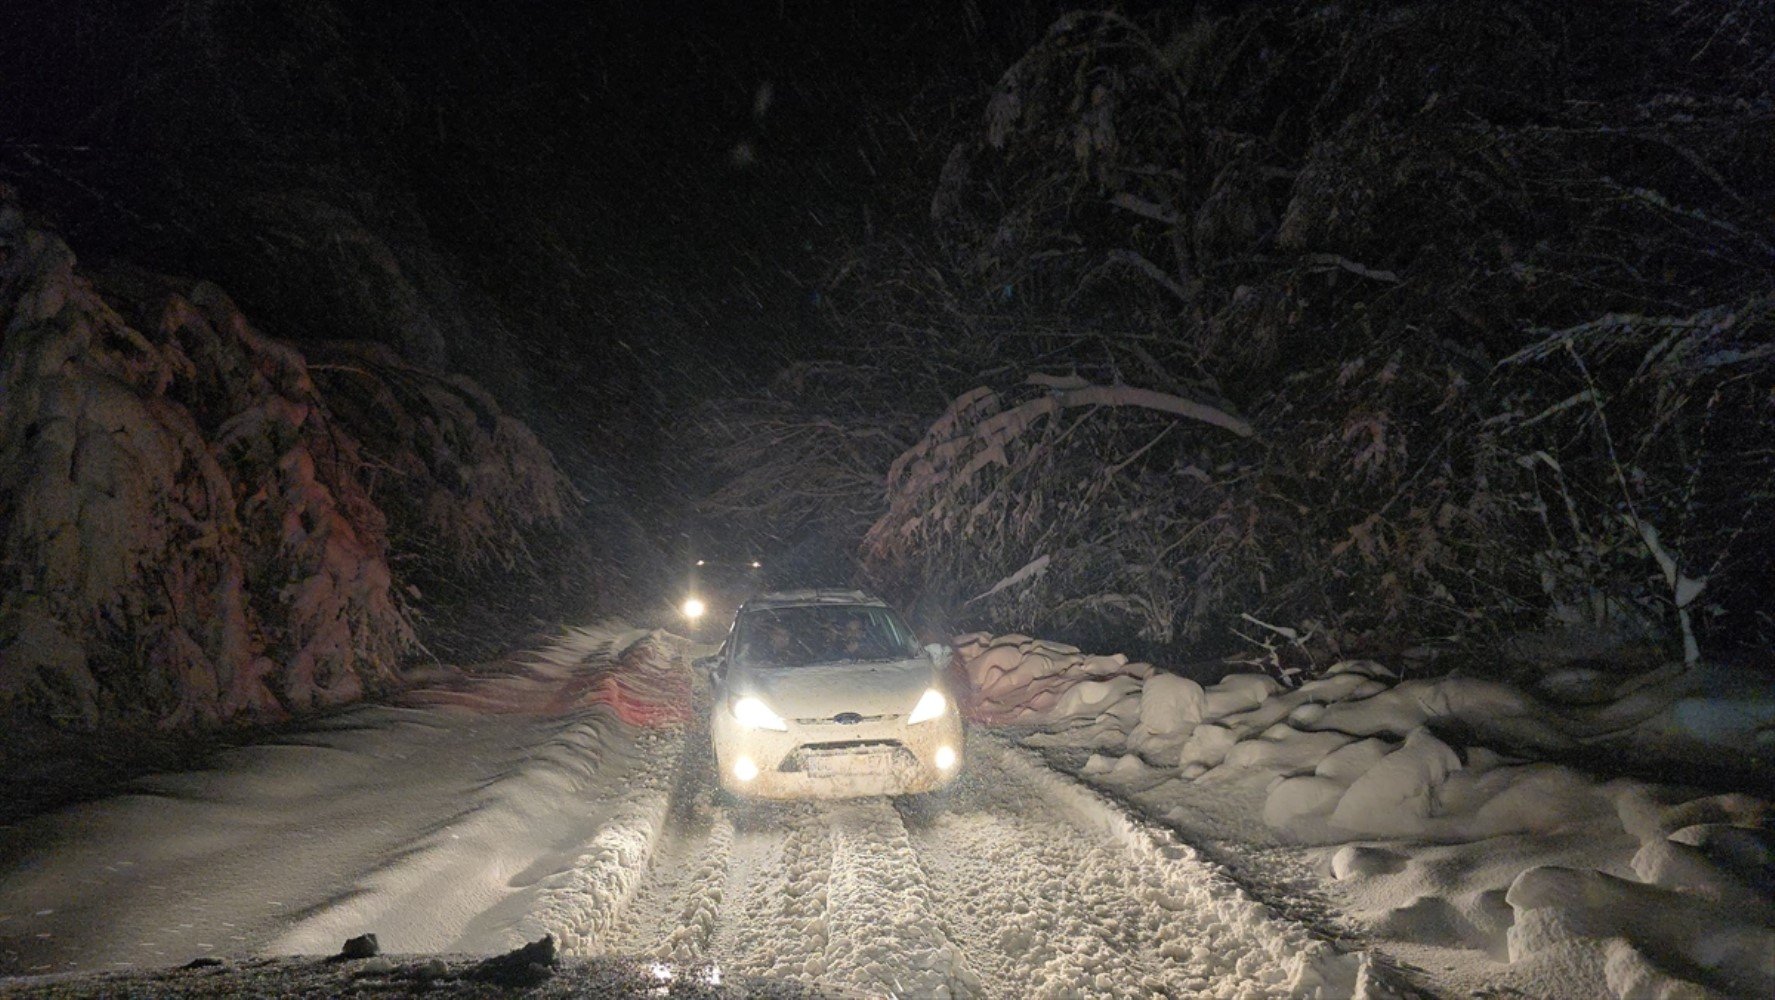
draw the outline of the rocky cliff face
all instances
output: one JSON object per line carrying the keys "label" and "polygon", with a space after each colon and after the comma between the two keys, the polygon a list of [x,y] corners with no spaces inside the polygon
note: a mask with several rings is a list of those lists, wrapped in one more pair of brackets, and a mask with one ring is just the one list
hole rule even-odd
{"label": "rocky cliff face", "polygon": [[495,563],[530,532],[559,526],[576,501],[545,449],[471,382],[418,368],[371,349],[337,344],[316,364],[294,346],[258,332],[218,286],[126,269],[87,273],[57,235],[36,225],[0,190],[0,645],[0,716],[30,716],[84,728],[115,721],[173,727],[285,715],[353,700],[399,683],[401,660],[417,652],[414,591],[395,569],[404,545],[434,565]]}

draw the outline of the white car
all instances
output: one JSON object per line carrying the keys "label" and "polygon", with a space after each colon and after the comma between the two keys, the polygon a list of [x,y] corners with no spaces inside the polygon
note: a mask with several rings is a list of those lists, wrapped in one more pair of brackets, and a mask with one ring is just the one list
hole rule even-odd
{"label": "white car", "polygon": [[836,798],[928,792],[952,783],[962,767],[964,725],[937,666],[896,613],[883,602],[858,591],[809,590],[768,594],[748,601],[739,609],[722,650],[707,662],[714,685],[711,732],[721,787],[738,796],[764,798]]}

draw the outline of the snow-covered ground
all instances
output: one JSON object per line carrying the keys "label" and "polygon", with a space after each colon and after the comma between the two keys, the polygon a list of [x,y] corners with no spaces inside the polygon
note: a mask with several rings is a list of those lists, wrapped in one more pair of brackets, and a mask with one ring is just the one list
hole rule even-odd
{"label": "snow-covered ground", "polygon": [[1553,676],[1546,688],[1582,692],[1565,704],[1471,677],[1401,682],[1381,663],[1350,661],[1291,691],[1258,673],[1231,676],[1212,686],[1026,637],[976,635],[958,639],[958,667],[976,692],[977,715],[1026,727],[1024,743],[1044,749],[1049,760],[1177,831],[1281,909],[1354,948],[1370,948],[1428,992],[1481,996],[1668,998],[1775,995],[1775,810],[1764,798],[1598,775],[1555,760],[1612,753],[1634,761],[1699,754],[1717,764],[1734,747],[1737,771],[1770,748],[1771,704],[1767,685],[1721,684],[1685,669],[1634,678]]}
{"label": "snow-covered ground", "polygon": [[[241,961],[247,956],[331,955],[351,936],[374,932],[388,954],[494,955],[552,934],[575,981],[801,986],[866,995],[1312,997],[1427,995],[1666,998],[1775,995],[1775,814],[1764,799],[1598,776],[1551,760],[1576,749],[1754,741],[1766,721],[1755,698],[1699,708],[1678,677],[1649,678],[1565,706],[1471,678],[1398,682],[1382,664],[1353,661],[1290,691],[1263,675],[1237,675],[1207,688],[1147,666],[1019,636],[962,638],[955,667],[972,718],[963,780],[935,798],[737,805],[716,795],[689,643],[668,634],[615,626],[569,631],[558,643],[485,674],[442,672],[392,705],[351,708],[305,729],[223,754],[209,771],[149,777],[128,792],[0,829],[0,975],[148,970],[124,990],[179,992],[169,966],[210,955],[230,965],[191,972],[223,993],[263,978],[326,994],[346,975],[330,966]],[[429,972],[423,961],[359,969],[392,982],[475,983],[467,960]],[[0,993],[46,985],[44,980],[10,980]]]}
{"label": "snow-covered ground", "polygon": [[682,730],[624,723],[606,682],[614,666],[655,667],[668,688],[678,665],[657,649],[665,640],[639,632],[584,632],[503,674],[467,681],[444,679],[395,704],[348,709],[300,732],[229,752],[206,771],[158,776],[138,782],[134,791],[23,822],[0,832],[0,969],[11,973],[164,964],[210,953],[332,953],[345,937],[373,929],[390,951],[503,951],[527,930],[523,922],[549,901],[548,876],[575,866],[585,852],[631,835],[664,803]]}
{"label": "snow-covered ground", "polygon": [[1335,947],[1297,921],[1279,917],[1178,837],[1047,766],[1039,755],[981,727],[970,735],[965,779],[933,800],[727,805],[716,798],[684,641],[665,634],[613,627],[573,631],[548,649],[476,678],[445,673],[393,705],[349,709],[303,731],[226,753],[209,771],[152,777],[123,795],[62,810],[0,830],[0,975],[162,968],[203,956],[331,955],[346,938],[371,931],[386,953],[498,953],[551,933],[567,958],[635,957],[689,983],[763,977],[872,995],[1341,997],[1390,994],[1364,953]]}

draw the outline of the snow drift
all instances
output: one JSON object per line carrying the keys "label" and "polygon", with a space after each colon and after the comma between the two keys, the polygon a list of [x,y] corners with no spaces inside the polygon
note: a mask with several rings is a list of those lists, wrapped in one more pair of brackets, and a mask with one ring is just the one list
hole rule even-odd
{"label": "snow drift", "polygon": [[[217,286],[123,269],[87,274],[61,239],[28,221],[4,189],[0,191],[0,569],[0,713],[90,729],[109,719],[176,727],[247,717],[274,717],[354,700],[398,683],[401,659],[416,651],[412,597],[391,567],[389,494],[420,498],[395,507],[409,550],[431,542],[472,562],[519,530],[559,522],[572,495],[539,444],[470,383],[383,361],[352,374],[398,404],[349,407],[349,421],[334,411],[302,352],[255,329]],[[437,501],[449,493],[486,500],[482,507]]]}
{"label": "snow drift", "polygon": [[1123,655],[1086,657],[1075,647],[1014,634],[997,637],[976,633],[955,638],[955,665],[961,671],[963,707],[973,721],[991,724],[1039,724],[1083,716],[1115,713],[1128,707],[1128,695],[1137,694],[1152,668],[1144,663],[1129,663]]}
{"label": "snow drift", "polygon": [[614,625],[566,631],[547,647],[470,672],[443,666],[415,672],[411,689],[382,704],[360,704],[213,757],[206,770],[143,777],[127,793],[32,817],[0,832],[0,975],[183,962],[195,954],[330,954],[347,938],[373,931],[388,951],[499,952],[552,932],[571,955],[621,908],[666,820],[669,788],[682,753],[692,682],[674,638]]}
{"label": "snow drift", "polygon": [[1503,683],[1462,676],[1400,681],[1387,665],[1347,660],[1291,690],[1265,674],[1233,674],[1212,685],[1023,636],[972,634],[956,639],[955,671],[976,721],[1038,726],[1032,744],[1093,750],[1081,774],[1185,826],[1214,827],[1197,813],[1224,811],[1219,828],[1239,829],[1225,849],[1239,855],[1256,843],[1277,844],[1315,872],[1362,933],[1414,964],[1458,969],[1453,986],[1470,989],[1495,980],[1565,995],[1666,996],[1767,995],[1775,991],[1775,809],[1763,799],[1601,776],[1560,761],[1577,752],[1718,754],[1729,748],[1742,760],[1767,752],[1769,725],[1761,697],[1709,704],[1706,670],[1663,669],[1618,686],[1609,700],[1570,705],[1549,702]]}

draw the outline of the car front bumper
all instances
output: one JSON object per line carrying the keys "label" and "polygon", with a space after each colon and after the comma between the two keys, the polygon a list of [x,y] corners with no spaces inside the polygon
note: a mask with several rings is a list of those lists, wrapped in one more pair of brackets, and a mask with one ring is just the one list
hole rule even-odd
{"label": "car front bumper", "polygon": [[[720,784],[726,790],[740,796],[769,799],[826,799],[919,793],[937,790],[953,781],[963,766],[963,726],[953,706],[941,717],[909,726],[901,715],[845,724],[824,720],[789,720],[787,732],[742,727],[723,707],[717,709],[711,726]],[[752,778],[743,778],[743,759],[757,771]]]}

